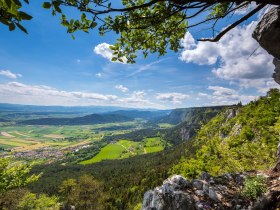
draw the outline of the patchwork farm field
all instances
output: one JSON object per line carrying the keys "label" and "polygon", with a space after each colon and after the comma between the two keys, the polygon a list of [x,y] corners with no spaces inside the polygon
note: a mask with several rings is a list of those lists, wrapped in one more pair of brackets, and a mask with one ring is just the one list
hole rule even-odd
{"label": "patchwork farm field", "polygon": [[102,160],[121,159],[131,157],[137,155],[149,153],[156,152],[160,151],[164,149],[164,143],[161,139],[160,137],[155,137],[151,138],[147,138],[140,142],[135,142],[128,140],[120,140],[116,142],[112,142],[101,149],[101,150],[97,155],[92,158],[88,160],[82,161],[81,164],[90,164],[102,161]]}
{"label": "patchwork farm field", "polygon": [[132,126],[136,123],[132,122],[125,122],[123,123],[113,123],[92,125],[72,126],[10,126],[6,126],[0,127],[0,147],[3,149],[11,149],[14,151],[27,151],[51,146],[52,147],[62,147],[60,148],[74,147],[78,145],[88,144],[95,141],[100,141],[104,135],[122,134],[128,132],[127,130],[121,130],[111,131],[105,130],[113,126],[118,127]]}
{"label": "patchwork farm field", "polygon": [[121,159],[127,158],[138,155],[149,153],[158,152],[164,149],[166,143],[159,137],[155,137],[147,138],[145,133],[140,140],[137,132],[128,138],[124,137],[116,140],[112,140],[103,137],[111,137],[121,135],[125,135],[142,128],[143,125],[138,121],[132,121],[130,122],[113,123],[89,125],[75,125],[60,126],[42,125],[20,125],[0,126],[0,156],[3,157],[12,155],[17,158],[34,161],[34,160],[51,161],[62,160],[65,158],[71,162],[83,164],[89,164],[99,162],[104,160]]}

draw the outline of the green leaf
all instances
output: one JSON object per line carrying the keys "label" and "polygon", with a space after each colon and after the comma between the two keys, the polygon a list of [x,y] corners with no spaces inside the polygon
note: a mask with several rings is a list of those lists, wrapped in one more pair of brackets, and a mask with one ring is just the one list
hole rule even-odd
{"label": "green leaf", "polygon": [[10,24],[8,20],[3,18],[0,18],[0,22],[8,26],[10,25],[8,24]]}
{"label": "green leaf", "polygon": [[113,61],[117,61],[117,59],[118,58],[114,57],[110,60]]}
{"label": "green leaf", "polygon": [[19,23],[15,23],[18,28],[25,33],[28,34],[27,30],[20,24]]}
{"label": "green leaf", "polygon": [[24,12],[20,11],[19,14],[22,18],[24,20],[31,20],[33,17],[28,14]]}
{"label": "green leaf", "polygon": [[51,3],[47,2],[44,2],[42,6],[43,8],[47,9],[51,8]]}
{"label": "green leaf", "polygon": [[96,22],[92,22],[90,26],[92,28],[96,27],[97,25],[97,23]]}
{"label": "green leaf", "polygon": [[21,7],[22,5],[20,1],[18,0],[13,0],[13,2],[17,5]]}
{"label": "green leaf", "polygon": [[11,4],[12,6],[11,1],[12,0],[6,0],[6,2],[5,2],[9,9],[10,7],[11,9]]}
{"label": "green leaf", "polygon": [[61,13],[62,12],[59,6],[59,3],[58,5],[55,1],[53,4],[55,9],[58,13]]}
{"label": "green leaf", "polygon": [[108,47],[112,50],[115,50],[116,49],[115,46],[111,45]]}
{"label": "green leaf", "polygon": [[10,24],[9,25],[9,30],[11,31],[15,30],[15,25],[16,24],[12,23]]}
{"label": "green leaf", "polygon": [[86,14],[84,13],[82,13],[81,18],[82,22],[85,22],[86,20]]}

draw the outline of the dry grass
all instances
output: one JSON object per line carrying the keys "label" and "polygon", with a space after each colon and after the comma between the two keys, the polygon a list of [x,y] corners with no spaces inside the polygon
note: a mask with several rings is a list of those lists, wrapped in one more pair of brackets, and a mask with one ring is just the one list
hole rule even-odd
{"label": "dry grass", "polygon": [[5,137],[12,138],[16,137],[6,132],[0,132],[1,135]]}
{"label": "dry grass", "polygon": [[43,137],[50,138],[58,139],[62,139],[66,137],[65,136],[60,134],[46,134],[48,135],[44,135]]}

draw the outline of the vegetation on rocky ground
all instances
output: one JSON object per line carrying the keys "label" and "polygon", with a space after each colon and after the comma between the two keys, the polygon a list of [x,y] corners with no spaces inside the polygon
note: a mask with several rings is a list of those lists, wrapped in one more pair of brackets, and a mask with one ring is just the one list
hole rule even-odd
{"label": "vegetation on rocky ground", "polygon": [[279,139],[280,93],[278,89],[273,89],[268,92],[266,96],[254,101],[243,107],[226,110],[215,117],[208,123],[201,128],[197,135],[195,143],[198,148],[193,157],[183,157],[178,165],[174,165],[170,173],[181,174],[185,176],[194,178],[199,175],[203,170],[213,175],[218,175],[229,172],[236,172],[263,169],[261,170],[272,168],[276,162],[277,146]]}
{"label": "vegetation on rocky ground", "polygon": [[253,199],[255,199],[265,193],[267,190],[266,178],[262,176],[251,176],[247,177],[246,178],[244,182],[244,186],[242,194],[246,197]]}

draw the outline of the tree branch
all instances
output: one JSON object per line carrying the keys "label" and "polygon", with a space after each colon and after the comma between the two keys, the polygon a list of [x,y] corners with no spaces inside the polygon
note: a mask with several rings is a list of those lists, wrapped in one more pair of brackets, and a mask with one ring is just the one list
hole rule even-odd
{"label": "tree branch", "polygon": [[[195,23],[186,27],[186,29],[192,28],[202,24],[210,21],[217,20],[217,18],[218,17],[211,17],[197,23]],[[243,3],[242,5],[238,5],[238,6],[232,9],[227,11],[227,13],[226,13],[222,16],[218,18],[219,19],[226,17],[226,16],[235,11],[247,5],[249,3]]]}
{"label": "tree branch", "polygon": [[[82,12],[83,11],[98,15],[111,13],[114,12],[128,12],[139,9],[149,7],[159,2],[170,2],[170,0],[152,0],[147,3],[139,4],[141,5],[132,6],[124,8],[112,8],[105,10],[95,10],[88,8],[80,8]],[[171,2],[175,3],[174,7],[182,7],[188,4],[194,3],[199,4],[210,4],[212,5],[220,3],[226,3],[233,2],[233,0],[172,0]],[[279,5],[280,7],[280,0],[252,0],[254,1],[246,0],[238,0],[240,1],[235,1],[239,3],[237,4],[246,3],[250,3],[255,2],[256,4],[260,4],[269,5],[267,4],[274,5]],[[55,0],[58,2],[63,5],[68,6],[76,6],[71,3],[67,1],[63,0]]]}
{"label": "tree branch", "polygon": [[234,28],[238,25],[252,16],[260,10],[266,6],[266,4],[262,4],[258,6],[253,10],[246,15],[244,16],[240,19],[229,26],[221,32],[214,38],[210,39],[206,38],[207,39],[200,39],[197,41],[205,41],[216,42],[220,40],[227,32]]}

